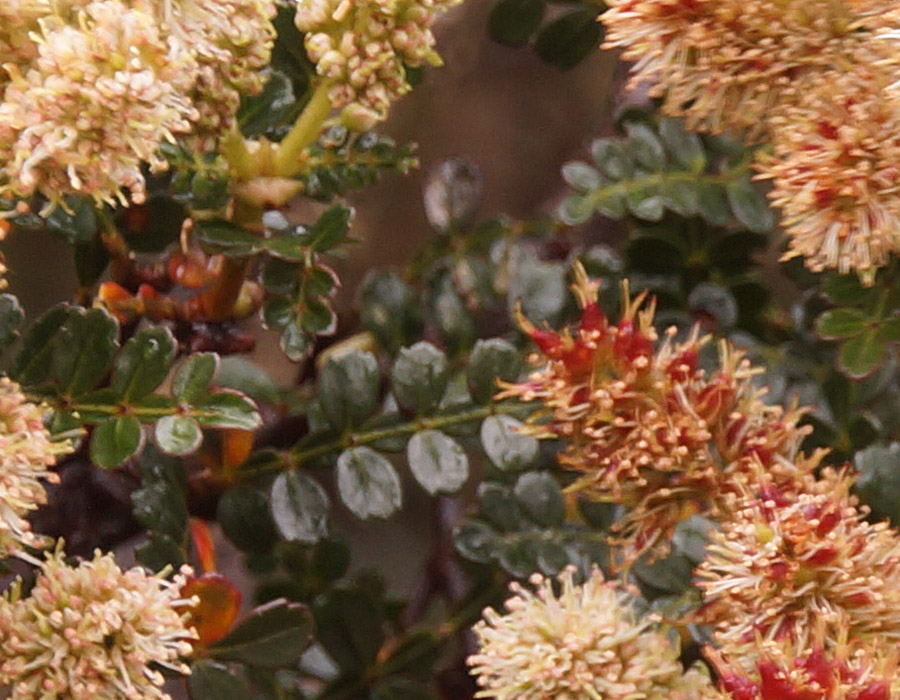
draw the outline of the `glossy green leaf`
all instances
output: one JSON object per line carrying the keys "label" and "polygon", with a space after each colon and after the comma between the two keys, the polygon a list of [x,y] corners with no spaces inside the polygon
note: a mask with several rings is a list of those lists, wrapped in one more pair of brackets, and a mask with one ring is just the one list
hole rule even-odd
{"label": "glossy green leaf", "polygon": [[294,666],[312,641],[313,618],[307,607],[299,603],[289,602],[283,599],[273,601],[256,609],[235,627],[226,637],[209,647],[208,652],[212,658],[235,661],[263,668],[282,668]]}
{"label": "glossy green leaf", "polygon": [[116,362],[110,388],[124,401],[135,401],[143,398],[152,392],[160,385],[167,375],[175,356],[176,343],[171,331],[163,326],[141,330],[125,344]]}
{"label": "glossy green leaf", "polygon": [[54,340],[53,365],[54,373],[60,382],[62,391],[69,396],[76,396],[94,387],[108,372],[114,356],[118,348],[118,325],[112,316],[103,309],[95,309],[83,310],[75,307],[71,312]]}
{"label": "glossy green leaf", "polygon": [[14,358],[9,370],[10,376],[23,385],[35,385],[43,382],[49,377],[52,367],[54,346],[53,339],[58,334],[71,313],[75,313],[72,307],[62,304],[53,307],[40,316],[25,332],[21,346]]}
{"label": "glossy green leaf", "polygon": [[529,472],[520,476],[514,487],[514,493],[524,512],[534,523],[546,527],[560,526],[563,522],[565,515],[565,501],[558,483],[548,472]]}
{"label": "glossy green leaf", "polygon": [[625,122],[625,130],[628,137],[625,146],[639,164],[648,171],[655,172],[664,170],[666,166],[666,154],[664,146],[657,133],[646,123],[638,121]]}
{"label": "glossy green leaf", "polygon": [[690,132],[685,128],[683,120],[667,117],[660,120],[659,127],[659,133],[668,152],[681,167],[693,173],[702,173],[706,166],[706,155],[700,138],[694,133]]}
{"label": "glossy green leaf", "polygon": [[361,323],[369,331],[374,334],[381,345],[391,352],[395,352],[401,347],[408,344],[413,338],[419,336],[421,325],[421,312],[416,293],[410,285],[394,272],[374,271],[368,274],[361,285],[358,297]]}
{"label": "glossy green leaf", "polygon": [[260,251],[263,247],[263,239],[235,224],[224,220],[196,221],[194,230],[195,236],[206,252],[216,254],[223,254],[230,257],[244,257]]}
{"label": "glossy green leaf", "polygon": [[314,610],[318,641],[339,666],[345,674],[359,674],[373,663],[384,640],[381,618],[371,598],[354,591],[333,589],[317,599],[314,605]]}
{"label": "glossy green leaf", "polygon": [[279,70],[268,70],[268,79],[259,94],[244,96],[237,117],[242,133],[248,137],[269,134],[278,127],[291,122],[297,111],[297,99],[295,95],[292,82],[289,77]]}
{"label": "glossy green leaf", "polygon": [[354,213],[353,209],[342,204],[338,204],[331,207],[311,226],[308,233],[310,240],[309,244],[312,249],[319,251],[326,251],[338,245],[346,238]]}
{"label": "glossy green leaf", "polygon": [[135,416],[113,417],[99,423],[92,434],[90,445],[90,456],[93,463],[102,468],[115,468],[138,453],[142,447],[144,438],[140,422]]}
{"label": "glossy green leaf", "polygon": [[569,69],[575,66],[600,45],[603,35],[603,27],[597,20],[597,11],[585,8],[566,13],[545,25],[538,35],[535,44],[536,51],[543,60],[562,69]]}
{"label": "glossy green leaf", "polygon": [[168,483],[161,481],[145,485],[131,494],[131,498],[134,515],[139,524],[150,531],[170,537],[175,542],[183,541],[188,525],[188,513],[183,494],[178,491],[176,487]]}
{"label": "glossy green leaf", "polygon": [[762,233],[770,232],[775,224],[775,218],[766,198],[751,180],[748,174],[729,182],[726,187],[726,191],[729,203],[737,220],[751,231]]}
{"label": "glossy green leaf", "polygon": [[281,535],[287,540],[313,544],[327,536],[330,501],[323,487],[316,481],[302,472],[292,470],[278,475],[272,485],[270,503],[272,516]]}
{"label": "glossy green leaf", "polygon": [[474,401],[481,404],[488,404],[499,390],[498,381],[512,382],[516,380],[521,372],[522,362],[521,353],[509,342],[500,338],[477,341],[469,357],[467,372],[467,383],[470,394]]}
{"label": "glossy green leaf", "polygon": [[387,518],[402,506],[401,484],[398,475],[388,460],[370,448],[363,446],[345,450],[337,459],[337,483],[342,502],[358,517],[364,519],[372,517]]}
{"label": "glossy green leaf", "polygon": [[877,337],[877,329],[869,329],[848,340],[842,345],[839,354],[839,364],[842,370],[851,378],[862,378],[873,372],[882,362],[887,349],[886,344]]}
{"label": "glossy green leaf", "polygon": [[47,228],[51,231],[62,236],[70,243],[82,243],[90,241],[94,238],[98,227],[98,222],[94,205],[90,197],[77,195],[69,195],[64,198],[65,203],[54,207],[45,218]]}
{"label": "glossy green leaf", "polygon": [[241,392],[258,403],[264,403],[277,406],[280,400],[276,383],[260,366],[244,358],[232,355],[221,359],[215,382],[216,386]]}
{"label": "glossy green leaf", "polygon": [[465,483],[469,473],[467,455],[458,442],[437,430],[424,430],[413,435],[407,446],[407,457],[412,473],[421,486],[430,494],[455,492]]}
{"label": "glossy green leaf", "polygon": [[174,375],[172,382],[172,394],[181,402],[190,404],[208,393],[210,386],[219,366],[219,356],[214,353],[205,352],[191,354],[180,364]]}
{"label": "glossy green leaf", "polygon": [[871,508],[874,515],[879,518],[889,518],[895,527],[900,521],[900,444],[893,442],[887,445],[877,445],[871,446],[857,453],[853,459],[858,475],[855,485],[855,489],[867,505]]}
{"label": "glossy green leaf", "polygon": [[634,169],[630,155],[621,142],[610,139],[598,139],[591,145],[591,155],[604,175],[614,181],[629,179],[634,175]]}
{"label": "glossy green leaf", "polygon": [[262,425],[262,420],[257,408],[251,399],[239,393],[227,390],[220,390],[203,398],[196,403],[194,416],[198,422],[205,427],[228,429],[256,430]]}
{"label": "glossy green leaf", "polygon": [[601,186],[602,180],[600,173],[594,168],[585,163],[578,161],[571,161],[564,164],[561,170],[562,176],[566,183],[581,193],[587,193]]}

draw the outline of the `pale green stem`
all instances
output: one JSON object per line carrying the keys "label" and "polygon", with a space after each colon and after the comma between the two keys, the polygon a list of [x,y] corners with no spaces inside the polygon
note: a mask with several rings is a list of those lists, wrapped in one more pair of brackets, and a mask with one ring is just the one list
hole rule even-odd
{"label": "pale green stem", "polygon": [[299,172],[301,168],[301,154],[318,136],[324,122],[331,111],[331,102],[328,94],[331,87],[331,81],[322,81],[318,85],[309,101],[288,134],[280,143],[275,156],[275,175],[282,177],[291,177]]}

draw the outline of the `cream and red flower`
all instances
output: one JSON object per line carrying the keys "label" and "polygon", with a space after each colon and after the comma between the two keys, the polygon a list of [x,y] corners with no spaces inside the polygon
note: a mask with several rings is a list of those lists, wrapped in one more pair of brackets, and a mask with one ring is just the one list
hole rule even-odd
{"label": "cream and red flower", "polygon": [[776,488],[764,487],[728,516],[719,532],[714,532],[705,559],[695,573],[704,598],[704,618],[716,627],[716,639],[736,656],[743,648],[751,655],[757,636],[778,641],[793,640],[805,649],[811,633],[821,625],[824,643],[832,643],[848,633],[853,640],[879,638],[900,641],[900,537],[885,523],[869,524],[849,493],[853,480],[849,475],[828,473],[825,479],[809,483],[807,493],[782,493]]}
{"label": "cream and red flower", "polygon": [[802,412],[766,405],[751,380],[755,371],[739,353],[723,343],[719,368],[709,374],[699,367],[700,350],[706,339],[693,332],[685,342],[676,343],[670,333],[659,345],[653,322],[653,303],[644,307],[645,294],[630,300],[626,286],[623,314],[617,325],[608,322],[597,304],[596,285],[577,267],[574,289],[583,311],[578,326],[559,333],[536,328],[522,317],[519,322],[541,351],[532,361],[543,366],[522,383],[506,385],[498,398],[514,396],[526,401],[540,400],[546,408],[538,413],[525,430],[538,437],[563,439],[564,446],[559,458],[561,466],[583,473],[569,488],[593,500],[615,502],[631,510],[616,526],[623,544],[634,554],[664,544],[680,521],[697,512],[715,513],[724,497],[737,491],[748,470],[760,465],[781,488],[796,482],[815,467],[813,463],[794,459],[805,431],[797,425]]}
{"label": "cream and red flower", "polygon": [[900,695],[900,670],[896,645],[878,637],[863,643],[846,638],[847,625],[843,625],[844,635],[834,643],[826,643],[821,626],[817,628],[810,646],[801,647],[789,639],[776,641],[757,638],[752,656],[733,658],[726,651],[707,649],[706,655],[716,669],[723,696],[732,700],[896,700]]}

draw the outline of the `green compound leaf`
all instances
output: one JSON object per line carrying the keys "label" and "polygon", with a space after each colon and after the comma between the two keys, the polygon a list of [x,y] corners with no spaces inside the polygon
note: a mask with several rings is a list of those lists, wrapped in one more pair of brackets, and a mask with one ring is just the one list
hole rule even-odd
{"label": "green compound leaf", "polygon": [[118,325],[113,317],[103,309],[82,310],[74,307],[54,340],[53,370],[60,383],[62,391],[69,396],[76,396],[93,388],[108,372],[114,356],[118,348]]}

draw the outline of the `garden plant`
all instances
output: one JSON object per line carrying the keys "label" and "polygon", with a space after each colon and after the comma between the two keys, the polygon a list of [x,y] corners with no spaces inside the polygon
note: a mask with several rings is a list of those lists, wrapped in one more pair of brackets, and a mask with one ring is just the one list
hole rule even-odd
{"label": "garden plant", "polygon": [[[354,201],[379,182],[419,168],[416,146],[384,135],[391,107],[423,81],[441,81],[441,23],[452,22],[463,0],[0,0],[0,239],[51,234],[65,241],[71,260],[42,259],[7,270],[0,305],[0,698],[31,700],[900,700],[900,136],[900,7],[886,0],[466,0],[490,5],[479,28],[510,53],[533,52],[562,76],[604,51],[618,63],[607,128],[562,166],[557,185],[527,218],[478,213],[483,176],[464,156],[439,163],[427,176],[423,205],[431,231],[417,251],[381,232],[394,260],[347,284],[336,271],[356,247]],[[46,310],[22,309],[15,281],[74,265],[78,285]],[[254,348],[269,340],[297,379],[286,382]],[[370,552],[370,528],[395,520],[390,553]]]}

